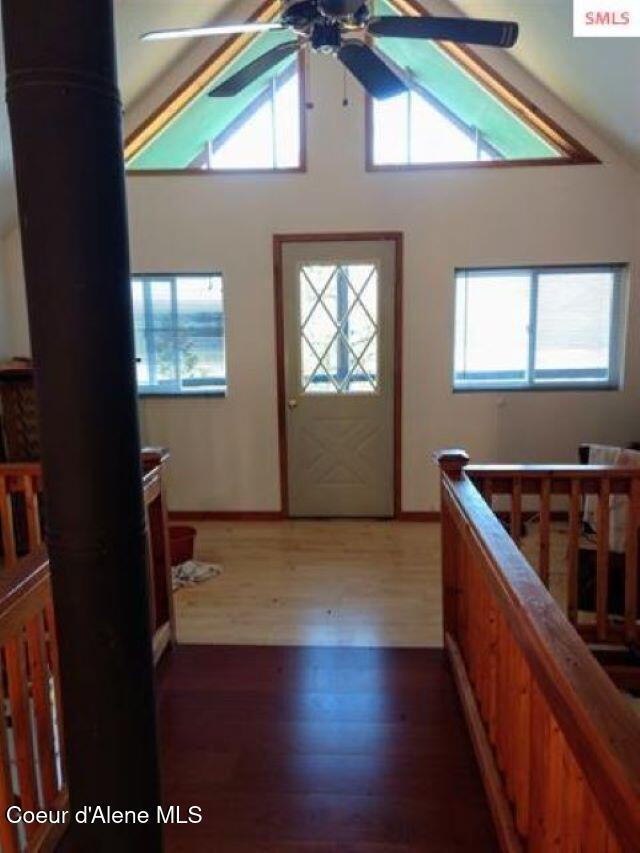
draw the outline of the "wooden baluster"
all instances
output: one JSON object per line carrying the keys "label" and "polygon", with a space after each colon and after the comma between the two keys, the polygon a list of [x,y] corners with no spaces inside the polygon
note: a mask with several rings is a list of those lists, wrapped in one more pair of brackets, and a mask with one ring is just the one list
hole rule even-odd
{"label": "wooden baluster", "polygon": [[582,823],[580,836],[581,844],[580,848],[581,853],[606,853],[608,829],[597,799],[585,782],[583,789]]}
{"label": "wooden baluster", "polygon": [[443,630],[445,638],[448,633],[457,640],[457,597],[459,550],[458,546],[459,538],[452,517],[451,510],[447,503],[443,501],[442,510],[441,528],[442,546],[442,563],[443,619]]}
{"label": "wooden baluster", "polygon": [[15,567],[17,560],[15,533],[11,495],[8,489],[6,477],[0,475],[0,527],[2,534],[2,542],[5,568],[11,569]]}
{"label": "wooden baluster", "polygon": [[522,518],[522,482],[521,477],[514,477],[512,485],[511,503],[510,533],[512,538],[519,547],[521,542]]}
{"label": "wooden baluster", "polygon": [[476,675],[476,694],[479,711],[484,723],[488,720],[488,690],[489,684],[487,670],[488,661],[487,657],[488,651],[487,645],[488,637],[487,624],[485,620],[487,609],[487,599],[485,586],[478,570],[475,571],[475,590],[474,599],[475,603],[474,614],[476,624],[475,643]]}
{"label": "wooden baluster", "polygon": [[608,598],[609,564],[610,492],[610,481],[608,477],[603,477],[600,482],[600,488],[598,506],[597,537],[596,587],[597,639],[604,640],[608,637]]}
{"label": "wooden baluster", "polygon": [[53,725],[53,710],[50,699],[49,670],[46,651],[43,615],[40,611],[29,620],[26,627],[28,656],[32,687],[33,704],[35,717],[40,775],[45,808],[51,806],[55,799],[58,789],[56,780]]}
{"label": "wooden baluster", "polygon": [[46,633],[47,658],[53,683],[53,693],[59,750],[59,759],[61,777],[60,782],[61,786],[65,777],[64,730],[64,722],[62,712],[60,677],[60,671],[57,640],[56,627],[51,594],[49,593],[44,613]]}
{"label": "wooden baluster", "polygon": [[573,853],[578,853],[581,849],[581,840],[582,812],[584,796],[584,782],[582,774],[573,755],[565,741],[565,747],[563,751],[563,773],[562,806],[563,843],[561,849]]}
{"label": "wooden baluster", "polygon": [[10,761],[8,750],[8,743],[6,723],[3,666],[0,657],[0,842],[2,853],[18,853],[19,849],[16,826],[11,824],[4,816],[8,807],[15,804],[15,798],[12,786]]}
{"label": "wooden baluster", "polygon": [[24,495],[28,537],[29,552],[36,551],[42,542],[41,527],[39,513],[39,503],[38,494],[34,486],[34,478],[30,475],[25,475],[21,478],[22,490]]}
{"label": "wooden baluster", "polygon": [[579,540],[581,524],[581,494],[580,481],[572,478],[570,489],[569,524],[567,552],[567,613],[570,622],[575,625],[578,620],[578,562]]}
{"label": "wooden baluster", "polygon": [[563,755],[566,748],[566,741],[555,719],[551,715],[549,733],[548,766],[548,780],[546,790],[546,805],[549,848],[553,850],[561,849],[563,834],[563,818],[562,803],[563,789],[565,784]]}
{"label": "wooden baluster", "polygon": [[[31,732],[28,681],[25,653],[25,643],[21,632],[7,639],[5,649],[8,690],[11,712],[11,722],[15,748],[18,777],[20,805],[23,809],[32,810],[37,808],[37,789],[35,775],[34,753]],[[25,827],[29,839],[34,832],[34,825]]]}
{"label": "wooden baluster", "polygon": [[516,647],[515,642],[507,623],[505,619],[505,628],[508,638],[508,675],[506,683],[506,723],[508,727],[506,774],[506,788],[509,799],[513,803],[515,799],[515,783],[516,779],[515,766],[515,756],[518,733],[516,726]]}
{"label": "wooden baluster", "polygon": [[530,745],[530,789],[529,810],[530,816],[528,853],[534,853],[551,849],[549,842],[549,831],[547,805],[547,795],[550,763],[549,758],[550,732],[551,721],[549,712],[539,687],[533,681],[531,690]]}
{"label": "wooden baluster", "polygon": [[631,642],[637,639],[638,599],[638,530],[640,522],[640,478],[633,476],[630,482],[628,502],[626,537],[625,560],[625,636],[627,641]]}
{"label": "wooden baluster", "polygon": [[523,838],[527,837],[529,829],[529,807],[531,732],[530,707],[531,697],[531,677],[529,669],[521,652],[517,649],[515,657],[515,665],[514,670],[515,710],[514,723],[517,734],[514,745],[514,794],[516,827]]}
{"label": "wooden baluster", "polygon": [[550,580],[549,574],[550,560],[550,522],[551,500],[551,482],[550,478],[546,477],[541,481],[540,502],[539,548],[539,575],[544,585],[548,588]]}
{"label": "wooden baluster", "polygon": [[509,745],[509,735],[507,722],[508,716],[508,704],[509,698],[508,694],[509,662],[509,645],[508,628],[504,618],[501,614],[498,621],[498,646],[497,713],[496,729],[497,733],[497,760],[499,768],[504,771],[506,770]]}
{"label": "wooden baluster", "polygon": [[498,680],[498,613],[494,597],[489,593],[488,598],[487,614],[488,660],[488,733],[491,743],[495,745],[497,734],[497,702]]}

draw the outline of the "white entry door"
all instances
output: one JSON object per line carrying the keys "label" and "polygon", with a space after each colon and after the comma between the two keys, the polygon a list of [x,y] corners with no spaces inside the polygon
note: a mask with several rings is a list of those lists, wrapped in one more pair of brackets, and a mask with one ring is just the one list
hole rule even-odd
{"label": "white entry door", "polygon": [[282,260],[289,510],[293,517],[388,517],[394,514],[394,335],[395,241],[387,240],[333,242],[283,243]]}

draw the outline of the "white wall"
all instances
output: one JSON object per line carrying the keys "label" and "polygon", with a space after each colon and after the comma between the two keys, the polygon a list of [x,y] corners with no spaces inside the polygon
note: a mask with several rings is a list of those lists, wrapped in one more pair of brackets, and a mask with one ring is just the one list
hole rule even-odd
{"label": "white wall", "polygon": [[[141,405],[145,440],[172,448],[170,499],[174,509],[274,510],[279,508],[272,260],[272,234],[278,232],[401,230],[405,236],[404,321],[403,510],[434,510],[438,503],[437,476],[428,456],[436,447],[465,446],[475,461],[572,461],[580,441],[624,442],[640,438],[640,284],[637,273],[639,177],[559,103],[516,68],[509,76],[537,103],[607,162],[602,166],[446,170],[414,173],[366,173],[364,169],[364,109],[355,83],[350,86],[350,107],[341,107],[342,76],[333,60],[320,57],[312,61],[312,98],[316,106],[308,112],[309,170],[305,175],[129,177],[128,184],[133,270],[138,271],[222,270],[225,279],[229,396],[225,399],[148,400]],[[631,302],[624,390],[617,392],[451,394],[454,267],[467,265],[552,264],[609,261],[632,263]],[[167,94],[161,87],[135,112],[138,116]],[[5,246],[9,259],[18,247],[15,235]],[[11,283],[16,306],[21,281]],[[17,306],[15,324],[25,321]],[[16,340],[24,340],[24,331],[15,330]],[[8,262],[19,280],[16,262]]]}
{"label": "white wall", "polygon": [[7,357],[15,357],[28,356],[31,352],[28,325],[26,295],[24,281],[24,275],[21,252],[20,234],[18,228],[14,228],[4,239],[2,243],[2,305],[6,312],[5,334],[3,349]]}

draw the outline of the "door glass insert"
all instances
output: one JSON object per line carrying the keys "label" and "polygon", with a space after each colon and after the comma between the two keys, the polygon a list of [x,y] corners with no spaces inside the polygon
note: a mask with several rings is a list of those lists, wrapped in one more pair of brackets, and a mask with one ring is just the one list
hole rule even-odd
{"label": "door glass insert", "polygon": [[339,394],[374,393],[378,390],[379,375],[378,364],[378,270],[376,265],[368,263],[351,264],[317,264],[303,265],[300,270],[301,385],[303,393]]}

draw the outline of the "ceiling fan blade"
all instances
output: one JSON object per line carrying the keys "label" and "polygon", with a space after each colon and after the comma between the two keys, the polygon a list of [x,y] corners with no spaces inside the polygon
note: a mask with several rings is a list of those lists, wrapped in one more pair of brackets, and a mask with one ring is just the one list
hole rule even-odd
{"label": "ceiling fan blade", "polygon": [[428,16],[422,17],[383,16],[371,18],[367,30],[374,36],[439,40],[507,48],[512,47],[518,38],[518,24],[510,22],[474,19]]}
{"label": "ceiling fan blade", "polygon": [[298,40],[283,43],[269,50],[242,68],[209,92],[209,97],[229,97],[234,96],[244,89],[270,69],[276,66],[286,57],[296,52],[300,47]]}
{"label": "ceiling fan blade", "polygon": [[258,33],[283,29],[283,25],[277,22],[263,23],[251,22],[246,23],[189,28],[162,30],[148,32],[141,35],[140,39],[144,41],[154,41],[227,35],[247,33]]}
{"label": "ceiling fan blade", "polygon": [[338,57],[341,61],[371,96],[377,99],[385,99],[407,91],[407,86],[399,76],[382,60],[378,54],[367,45],[358,41],[351,41],[343,44],[338,51]]}

